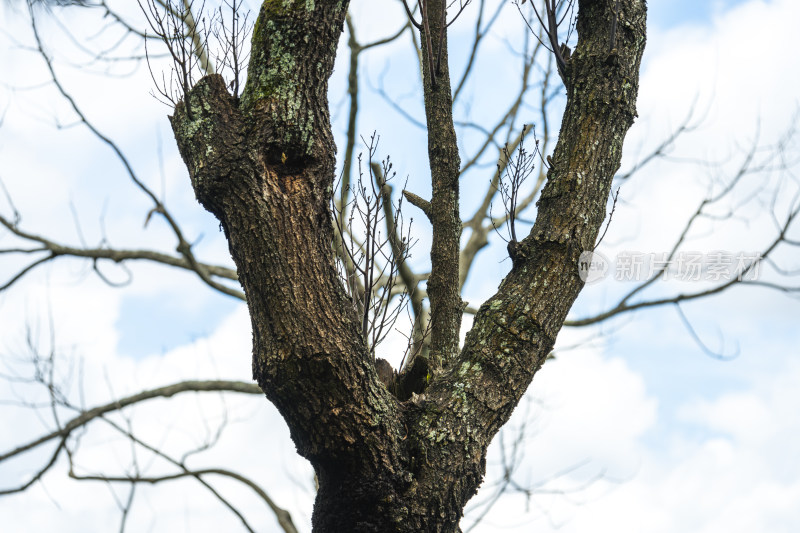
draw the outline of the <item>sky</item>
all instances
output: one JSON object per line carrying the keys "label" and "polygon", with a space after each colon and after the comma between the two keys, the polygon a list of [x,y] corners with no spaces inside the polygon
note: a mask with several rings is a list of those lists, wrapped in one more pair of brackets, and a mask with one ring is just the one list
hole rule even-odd
{"label": "sky", "polygon": [[[796,299],[766,289],[742,288],[681,306],[699,342],[673,306],[631,313],[594,328],[563,328],[555,357],[542,368],[501,438],[507,443],[524,433],[515,482],[531,490],[502,497],[473,531],[641,533],[794,532],[800,528],[800,397]],[[800,8],[793,0],[700,2],[657,0],[648,2],[648,42],[642,67],[637,120],[625,143],[623,173],[681,123],[694,103],[696,128],[674,144],[666,160],[656,160],[623,185],[615,213],[600,251],[611,259],[623,252],[665,253],[699,203],[733,176],[754,140],[766,148],[780,140],[796,120],[800,82],[800,37],[794,27]],[[192,276],[153,265],[130,265],[131,284],[110,289],[85,262],[64,260],[39,268],[0,295],[0,374],[30,375],[31,343],[40,354],[57,353],[57,373],[86,407],[184,379],[250,379],[250,328],[245,305],[207,290]],[[26,228],[66,242],[175,249],[169,230],[157,217],[144,225],[149,202],[127,179],[118,160],[80,125],[62,98],[47,83],[42,61],[23,46],[32,44],[24,14],[0,8],[0,82],[0,177]],[[153,83],[144,65],[114,65],[111,77],[58,29],[56,21],[82,35],[95,35],[106,21],[76,11],[58,11],[46,30],[59,75],[89,117],[128,154],[134,168],[180,218],[201,257],[230,265],[227,247],[213,218],[196,205],[165,116],[170,112],[149,94]],[[290,510],[301,530],[308,532],[313,495],[311,470],[295,453],[283,420],[262,397],[194,396],[152,401],[113,420],[131,425],[142,438],[176,454],[213,439],[218,426],[226,428],[216,446],[193,459],[193,466],[220,464],[259,480],[278,504]],[[405,120],[374,92],[381,87],[415,117],[423,117],[408,42],[399,42],[366,54],[361,65],[363,100],[358,131],[381,134],[381,156],[389,154],[411,190],[425,196],[424,132]],[[24,494],[0,497],[3,531],[105,531],[119,528],[119,502],[128,498],[128,486],[69,480],[64,459]],[[782,183],[775,209],[784,213],[797,189],[795,166],[783,174],[766,170],[746,178],[742,188],[717,214],[738,205],[736,218],[700,221],[685,250],[747,252],[759,249],[775,232],[768,210],[774,189]],[[236,531],[240,522],[195,482],[175,482],[137,489],[127,531]],[[513,90],[521,32],[517,10],[506,5],[480,59],[479,72],[456,109],[484,121],[497,114]],[[3,379],[0,390],[0,454],[52,426],[48,411],[16,407],[14,401],[40,402],[46,397],[39,387]],[[76,462],[84,472],[125,472],[130,466],[131,448],[108,424],[96,423],[83,436]],[[392,33],[403,19],[399,6],[356,1],[353,14],[361,43]],[[476,303],[492,294],[507,268],[500,239],[493,236],[495,247],[480,258],[465,290],[465,299]],[[607,279],[587,286],[569,317],[576,319],[607,309],[632,285]],[[215,486],[238,503],[259,533],[280,530],[265,505],[238,485],[214,478]],[[345,100],[346,62],[340,58],[331,82],[330,99],[338,145],[342,148],[347,108]],[[465,532],[492,494],[500,473],[500,438],[493,444],[485,485],[468,507]],[[0,465],[0,489],[27,479],[51,449]],[[699,283],[658,282],[640,297],[697,290]],[[470,25],[453,26],[452,58],[455,72],[467,56],[457,44]],[[419,240],[413,260],[422,265],[429,241],[424,224],[415,219]],[[7,256],[0,260],[0,284],[24,263]],[[164,463],[137,451],[138,466],[151,472],[167,469]],[[473,201],[483,178],[478,172],[464,188],[464,205]],[[126,281],[129,273],[112,264],[100,269],[110,281]],[[780,255],[784,267],[800,269],[797,250]],[[20,244],[0,230],[0,249]],[[2,194],[0,214],[13,212]],[[787,148],[786,157],[798,154],[796,141]],[[135,17],[130,2],[119,4]],[[384,350],[396,350],[396,338]]]}

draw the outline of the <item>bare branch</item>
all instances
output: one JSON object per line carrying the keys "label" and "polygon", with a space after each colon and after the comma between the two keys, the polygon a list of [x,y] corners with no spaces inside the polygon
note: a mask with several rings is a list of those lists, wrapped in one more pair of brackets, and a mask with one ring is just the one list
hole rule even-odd
{"label": "bare branch", "polygon": [[218,475],[236,480],[251,488],[270,508],[276,516],[280,525],[286,533],[297,533],[290,513],[276,504],[263,488],[250,479],[238,473],[229,470],[218,468],[208,468],[195,470],[185,469],[175,473],[161,476],[121,476],[99,475],[78,475],[72,470],[69,474],[71,478],[79,480],[129,483],[133,486],[140,483],[155,484],[190,477],[195,478],[208,475]]}
{"label": "bare branch", "polygon": [[244,382],[217,380],[199,381],[191,380],[181,382],[166,386],[143,391],[107,404],[93,408],[80,414],[67,422],[60,428],[45,435],[0,455],[0,462],[37,447],[54,439],[59,438],[65,439],[75,430],[108,413],[120,410],[131,405],[154,398],[168,398],[184,392],[235,392],[249,394],[264,394],[256,384]]}
{"label": "bare branch", "polygon": [[498,4],[497,8],[487,23],[485,27],[482,28],[484,9],[487,0],[481,0],[479,11],[479,15],[476,22],[475,31],[475,36],[472,41],[472,45],[468,61],[460,80],[453,94],[453,102],[457,101],[465,84],[470,76],[482,40],[490,30],[498,18],[501,10],[505,6],[502,2]]}
{"label": "bare branch", "polygon": [[403,190],[403,195],[408,201],[410,203],[421,210],[426,217],[430,219],[431,215],[430,210],[430,202],[415,194],[407,190]]}
{"label": "bare branch", "polygon": [[532,128],[535,142],[533,151],[529,151],[525,146],[525,136],[529,128],[523,125],[516,151],[516,157],[512,158],[513,151],[507,145],[503,147],[501,158],[503,162],[497,162],[497,173],[500,177],[497,186],[501,198],[506,212],[506,224],[508,231],[508,238],[504,240],[509,243],[509,252],[513,261],[516,261],[515,248],[517,242],[516,225],[521,188],[533,172],[536,159],[540,157],[539,150],[539,141],[535,136],[535,128]]}
{"label": "bare branch", "polygon": [[[71,257],[92,259],[94,268],[99,260],[107,260],[117,263],[133,260],[140,260],[153,262],[196,272],[194,266],[183,256],[175,256],[152,250],[132,250],[108,248],[104,247],[92,248],[85,247],[79,248],[58,243],[44,237],[27,232],[19,228],[15,222],[0,215],[0,224],[20,238],[38,245],[32,248],[0,248],[0,255],[7,254],[32,254],[43,253],[48,254],[26,271],[42,263],[61,257]],[[235,270],[227,267],[203,263],[197,265],[210,276],[236,281],[238,278]],[[223,293],[244,300],[243,293],[220,284],[226,289]],[[22,277],[25,272],[21,272],[13,281],[6,284],[0,290],[4,289]]]}
{"label": "bare branch", "polygon": [[[536,1],[531,1],[531,6],[541,27],[544,31],[549,44],[548,48],[555,56],[558,72],[564,85],[568,85],[569,76],[568,67],[571,51],[565,42],[559,45],[559,28],[569,13],[570,19],[568,23],[567,42],[571,31],[574,0],[569,0],[565,2],[561,0],[543,0],[544,6],[543,15],[540,15],[539,10],[536,6]],[[523,13],[520,2],[514,1],[516,6],[525,23],[540,43],[546,46],[543,40],[533,28]],[[559,19],[559,10],[561,11]]]}
{"label": "bare branch", "polygon": [[[414,242],[410,239],[410,225],[404,225],[401,214],[402,198],[395,206],[392,202],[391,189],[388,184],[394,175],[393,166],[388,157],[379,165],[375,160],[379,137],[374,133],[369,141],[364,140],[368,155],[366,170],[369,175],[368,181],[364,179],[361,154],[359,158],[359,177],[351,191],[353,198],[347,205],[339,206],[332,202],[332,207],[341,245],[349,262],[342,265],[341,272],[344,284],[362,321],[362,334],[367,341],[373,354],[376,348],[389,332],[404,306],[409,291],[416,286],[416,277],[410,270],[406,270],[405,276],[409,283],[404,287],[397,287],[401,268]],[[355,233],[364,233],[363,244],[354,238]],[[350,213],[345,225],[341,223],[345,210]],[[389,306],[395,296],[399,296],[399,302]],[[380,228],[385,224],[386,230]]]}
{"label": "bare branch", "polygon": [[216,290],[241,299],[241,293],[213,280],[208,273],[196,259],[192,251],[192,245],[186,240],[180,227],[177,222],[164,205],[150,189],[138,178],[129,161],[117,144],[101,133],[86,117],[75,101],[60,82],[55,72],[51,59],[45,51],[36,23],[36,19],[31,8],[31,22],[38,49],[46,65],[52,80],[59,92],[67,101],[79,119],[95,136],[112,150],[125,169],[129,177],[140,190],[154,202],[153,211],[159,213],[165,219],[175,235],[178,241],[177,249],[202,281]]}

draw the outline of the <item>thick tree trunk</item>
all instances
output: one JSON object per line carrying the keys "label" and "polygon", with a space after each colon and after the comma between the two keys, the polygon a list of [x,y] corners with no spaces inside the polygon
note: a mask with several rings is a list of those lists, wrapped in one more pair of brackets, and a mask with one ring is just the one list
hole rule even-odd
{"label": "thick tree trunk", "polygon": [[[582,284],[576,271],[579,254],[592,248],[604,214],[612,178],[619,165],[623,139],[635,116],[639,66],[645,40],[645,1],[621,0],[614,50],[608,50],[615,0],[584,0],[579,4],[577,48],[567,66],[567,109],[535,224],[529,236],[514,248],[513,267],[496,294],[482,306],[459,354],[457,344],[461,302],[458,293],[458,156],[452,119],[445,43],[436,85],[427,71],[425,89],[433,186],[434,270],[430,282],[434,331],[435,372],[425,391],[404,402],[394,397],[379,381],[357,319],[336,275],[331,243],[333,236],[329,203],[334,179],[335,153],[327,103],[327,86],[347,6],[347,1],[264,1],[255,28],[247,85],[239,103],[228,92],[221,76],[203,77],[176,108],[171,123],[199,201],[221,221],[246,295],[252,321],[254,378],[285,418],[299,453],[313,464],[320,483],[312,521],[315,532],[457,531],[464,506],[477,489],[484,473],[486,447],[509,416],[545,358]],[[436,23],[431,28],[433,47],[446,36]],[[442,0],[430,1],[432,13],[444,8]]]}

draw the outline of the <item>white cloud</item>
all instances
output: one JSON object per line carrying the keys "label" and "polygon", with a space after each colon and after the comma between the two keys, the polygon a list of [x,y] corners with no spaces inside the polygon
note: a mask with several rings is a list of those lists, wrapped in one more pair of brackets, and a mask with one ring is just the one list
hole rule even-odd
{"label": "white cloud", "polygon": [[706,428],[710,432],[718,433],[721,437],[730,440],[738,447],[751,453],[760,460],[760,469],[771,478],[785,482],[800,479],[800,456],[791,451],[800,449],[800,420],[797,416],[797,408],[800,403],[800,393],[796,385],[800,376],[800,365],[790,361],[787,368],[778,374],[759,377],[751,387],[744,391],[727,393],[713,400],[699,400],[686,405],[679,414],[687,423]]}
{"label": "white cloud", "polygon": [[[587,509],[594,509],[616,485],[616,480],[629,478],[637,473],[646,453],[642,439],[655,425],[658,411],[657,402],[646,390],[643,380],[620,359],[604,357],[599,349],[580,348],[561,353],[554,361],[548,362],[536,376],[527,396],[504,431],[506,446],[508,450],[524,424],[527,437],[522,458],[514,479],[522,486],[536,489],[530,499],[518,494],[500,501],[477,530],[482,531],[508,530],[513,531],[529,531],[533,522],[537,530],[548,531],[548,524],[557,525],[568,523]],[[492,486],[501,471],[489,469],[485,492],[478,495],[472,505],[478,504],[492,492]],[[498,464],[501,440],[495,439],[488,464]],[[476,510],[464,522],[469,526]]]}
{"label": "white cloud", "polygon": [[[278,504],[290,509],[301,526],[308,518],[312,498],[307,489],[311,482],[308,464],[295,455],[287,429],[278,412],[261,396],[227,395],[223,404],[219,395],[182,394],[167,400],[152,400],[126,411],[129,420],[113,415],[109,418],[120,424],[131,423],[138,438],[176,457],[212,438],[221,422],[227,424],[221,440],[210,450],[187,462],[192,467],[223,467],[242,474],[260,483]],[[86,331],[77,331],[92,356],[84,367],[82,395],[91,406],[143,390],[188,379],[230,379],[250,381],[250,328],[246,309],[243,305],[208,337],[162,355],[136,360],[116,355],[113,348],[97,354]],[[21,496],[0,498],[0,513],[8,517],[3,525],[10,531],[28,530],[32,527],[69,532],[106,530],[119,519],[119,510],[109,487],[102,483],[73,481],[65,476],[66,463],[62,458],[42,482]],[[140,487],[129,525],[134,530],[166,531],[186,527],[226,531],[238,522],[205,488],[190,480]],[[80,452],[74,457],[80,474],[105,473],[118,476],[130,473],[130,445],[125,438],[99,420],[81,440]],[[216,475],[207,479],[233,501],[259,531],[271,531],[276,526],[270,512],[251,490]],[[16,431],[3,433],[0,444],[4,451],[41,432],[41,424],[32,420],[28,410],[10,409],[5,419]],[[35,453],[3,466],[3,485],[16,483],[44,463],[45,454]],[[176,468],[139,450],[137,462],[147,476],[173,472]],[[86,327],[96,327],[103,312],[95,309],[80,312]],[[46,400],[44,389],[26,391],[26,400]],[[113,489],[123,501],[127,494],[126,484],[115,484]],[[2,396],[7,399],[10,391],[3,381]],[[36,515],[32,522],[26,509]]]}
{"label": "white cloud", "polygon": [[[622,360],[581,353],[572,369],[569,353],[541,371],[532,387],[535,391],[549,375],[554,388],[543,395],[553,413],[546,410],[526,451],[537,464],[541,480],[560,466],[587,456],[597,468],[628,466],[620,484],[603,483],[572,496],[508,499],[489,517],[483,531],[493,531],[509,525],[511,531],[609,532],[628,533],[795,531],[800,523],[797,507],[799,484],[797,407],[800,403],[798,366],[789,362],[798,354],[793,339],[782,336],[793,329],[780,326],[796,314],[796,304],[772,292],[741,291],[690,309],[687,313],[704,323],[715,321],[723,331],[727,346],[741,339],[746,349],[739,360],[727,366],[710,362],[680,329],[677,321],[647,323],[643,314],[620,332],[638,340],[641,353],[621,353]],[[748,144],[758,123],[762,142],[773,142],[787,130],[797,106],[796,86],[800,85],[800,62],[788,51],[800,47],[793,23],[799,18],[798,3],[780,0],[772,2],[749,2],[715,16],[709,25],[682,27],[649,35],[638,105],[641,118],[628,137],[626,162],[635,160],[637,146],[644,154],[681,120],[697,94],[699,110],[710,109],[702,128],[679,144],[674,155],[703,158],[737,155],[734,143]],[[626,186],[604,247],[659,252],[668,250],[681,228],[673,223],[689,216],[706,193],[708,175],[703,170],[684,165],[656,164],[642,174],[640,181]],[[723,231],[709,224],[691,244],[699,249],[747,250],[775,234],[768,218],[749,223],[735,223]],[[622,361],[635,362],[637,368],[670,367],[660,378],[655,370],[641,375]],[[766,54],[752,42],[771,42],[776,53]],[[663,356],[661,348],[679,350],[669,361],[651,360]],[[707,393],[701,391],[704,373],[710,373]],[[718,338],[706,328],[700,330],[706,340]],[[692,362],[686,351],[696,352],[701,360]],[[579,470],[573,478],[591,475]],[[531,512],[519,518],[528,505]]]}
{"label": "white cloud", "polygon": [[[686,220],[708,193],[711,179],[730,181],[751,143],[757,140],[762,147],[776,142],[791,126],[800,101],[795,89],[800,83],[800,57],[783,51],[800,48],[800,39],[791,22],[800,17],[800,6],[795,2],[778,0],[770,2],[754,1],[745,3],[718,15],[706,26],[679,26],[664,32],[652,31],[648,37],[637,108],[641,117],[633,127],[626,142],[623,169],[658,145],[684,118],[695,101],[695,116],[701,128],[681,137],[671,154],[684,160],[725,161],[719,170],[702,164],[655,162],[636,181],[623,185],[621,198],[627,203],[635,199],[637,208],[624,204],[619,207],[605,244],[633,236],[633,244],[665,249],[679,234],[681,226],[674,221]],[[773,228],[768,217],[762,217],[753,228],[741,219],[730,223],[732,227],[722,234],[718,230],[721,224],[705,221],[693,235],[704,237],[691,242],[701,247],[711,242],[728,246],[761,244]],[[744,190],[751,191],[758,185],[766,185],[766,174],[746,178]],[[771,53],[752,43],[770,43]],[[752,214],[757,208],[751,205],[747,213]],[[764,204],[757,210],[764,214]],[[740,202],[743,195],[735,195]]]}
{"label": "white cloud", "polygon": [[[500,502],[480,530],[529,531],[533,523],[537,531],[575,533],[589,530],[621,533],[695,531],[702,533],[744,533],[752,531],[790,532],[800,523],[800,512],[796,504],[800,495],[800,462],[795,451],[800,447],[800,424],[795,413],[800,401],[800,365],[791,364],[778,376],[761,377],[747,392],[723,394],[711,401],[689,400],[680,407],[684,424],[672,428],[664,435],[669,441],[648,446],[646,437],[663,421],[663,411],[656,420],[655,399],[644,390],[642,380],[619,360],[603,358],[595,353],[578,353],[546,366],[537,379],[556,390],[545,393],[544,398],[567,397],[565,403],[547,401],[548,408],[535,420],[539,430],[525,450],[526,459],[520,472],[530,467],[537,475],[527,477],[534,482],[588,457],[596,472],[605,464],[607,477],[620,483],[598,482],[595,486],[562,495],[537,494],[528,502],[521,496]],[[545,485],[543,489],[581,487],[581,481],[592,475],[585,466],[558,482]],[[615,384],[610,395],[603,383]]]}

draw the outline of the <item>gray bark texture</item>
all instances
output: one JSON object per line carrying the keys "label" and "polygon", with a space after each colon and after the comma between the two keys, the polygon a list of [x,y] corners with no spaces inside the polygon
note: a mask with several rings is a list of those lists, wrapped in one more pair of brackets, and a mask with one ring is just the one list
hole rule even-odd
{"label": "gray bark texture", "polygon": [[[612,179],[619,166],[624,138],[635,117],[640,63],[645,43],[645,0],[620,0],[614,48],[609,51],[609,35],[614,22],[616,0],[580,0],[577,22],[578,43],[564,69],[568,104],[532,231],[513,247],[512,268],[494,295],[480,307],[463,347],[457,342],[463,307],[459,292],[459,158],[453,121],[446,40],[434,81],[426,62],[424,88],[432,185],[430,212],[433,227],[432,270],[427,286],[431,305],[431,347],[428,368],[410,399],[392,394],[380,380],[356,316],[335,270],[330,202],[335,175],[335,153],[327,97],[328,85],[347,9],[347,1],[268,0],[262,3],[254,31],[248,79],[239,102],[231,96],[219,75],[204,76],[176,107],[170,121],[199,202],[221,221],[249,306],[253,336],[253,371],[255,379],[286,420],[299,453],[313,464],[320,483],[312,519],[314,532],[457,532],[464,507],[482,481],[488,444],[509,417],[551,349],[568,311],[583,286],[576,267],[580,252],[592,249],[603,221]],[[428,0],[431,46],[438,50],[447,33],[440,23],[445,0]]]}

